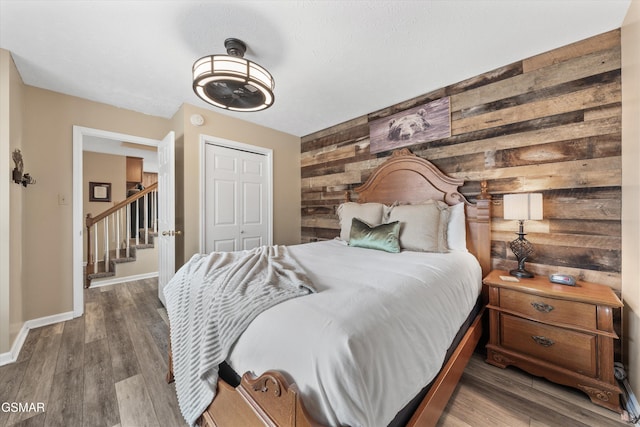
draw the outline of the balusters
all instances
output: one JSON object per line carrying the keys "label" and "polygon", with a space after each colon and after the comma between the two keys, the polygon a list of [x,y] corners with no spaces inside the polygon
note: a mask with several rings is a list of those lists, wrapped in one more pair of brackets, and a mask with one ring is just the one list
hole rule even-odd
{"label": "balusters", "polygon": [[153,231],[157,236],[157,191],[154,191],[150,194],[152,194],[152,201],[153,199],[152,206],[152,211],[153,227]]}
{"label": "balusters", "polygon": [[[158,225],[157,219],[158,211],[158,201],[157,184],[154,183],[147,189],[117,204],[94,217],[88,213],[85,221],[87,240],[87,265],[86,272],[87,276],[96,273],[110,272],[110,260],[124,257],[132,258],[131,245],[141,245],[141,240],[146,246],[151,243],[150,235],[157,235]],[[90,281],[88,277],[85,286],[89,286]],[[114,249],[114,254],[110,254],[112,245]],[[143,236],[141,226],[145,228]],[[131,234],[135,232],[135,241]],[[104,263],[104,267],[100,267],[100,263]],[[131,210],[135,208],[135,213]]]}
{"label": "balusters", "polygon": [[108,217],[103,220],[104,226],[104,234],[103,238],[104,242],[104,270],[105,272],[109,272],[109,258],[110,260],[109,253],[109,224]]}
{"label": "balusters", "polygon": [[[115,213],[109,216],[111,222],[110,229],[110,233],[107,237],[109,241],[114,243],[115,244],[114,248],[117,250],[118,247],[117,240],[114,240],[114,235],[117,234],[116,220],[116,216]],[[115,254],[115,258],[118,258],[118,255],[116,251]]]}
{"label": "balusters", "polygon": [[148,199],[148,195],[147,193],[144,197],[143,208],[144,206],[144,220],[145,240],[145,244],[146,246],[149,242],[148,235],[149,228],[148,221],[149,221],[148,214],[148,206],[149,208]]}
{"label": "balusters", "polygon": [[131,204],[127,204],[125,208],[126,210],[126,241],[125,254],[126,258],[129,258],[130,256],[131,224]]}
{"label": "balusters", "polygon": [[116,213],[115,218],[117,226],[116,229],[116,258],[120,258],[120,228],[121,224],[120,217],[120,211],[119,209]]}
{"label": "balusters", "polygon": [[135,243],[137,247],[139,244],[139,233],[140,235],[139,228],[139,222],[140,218],[139,211],[139,200],[138,198],[135,202],[135,219],[136,217],[134,230],[135,232]]}
{"label": "balusters", "polygon": [[97,264],[99,258],[98,257],[99,252],[98,251],[99,246],[98,229],[98,223],[95,223],[93,227],[94,229],[94,264],[95,262],[94,272],[97,272],[98,269]]}

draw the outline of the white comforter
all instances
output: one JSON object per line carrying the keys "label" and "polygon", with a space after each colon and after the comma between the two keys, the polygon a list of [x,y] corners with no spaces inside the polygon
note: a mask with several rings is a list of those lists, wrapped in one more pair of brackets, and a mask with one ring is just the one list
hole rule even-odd
{"label": "white comforter", "polygon": [[371,426],[386,426],[417,393],[436,376],[443,363],[446,351],[474,304],[481,289],[481,269],[475,258],[468,252],[452,252],[445,254],[406,252],[394,254],[368,249],[349,247],[341,240],[289,246],[290,253],[299,263],[313,283],[317,293],[284,302],[260,314],[248,327],[233,347],[228,362],[239,374],[250,371],[258,375],[271,368],[281,371],[297,384],[306,407],[315,420],[330,425]]}
{"label": "white comforter", "polygon": [[226,252],[216,252],[206,255],[194,255],[175,275],[164,289],[171,328],[171,341],[177,397],[182,414],[189,425],[194,425],[197,419],[207,407],[215,395],[215,386],[218,380],[218,365],[225,360],[234,342],[258,314],[288,299],[302,296],[315,291],[304,273],[289,253],[287,246],[263,246],[248,251]]}

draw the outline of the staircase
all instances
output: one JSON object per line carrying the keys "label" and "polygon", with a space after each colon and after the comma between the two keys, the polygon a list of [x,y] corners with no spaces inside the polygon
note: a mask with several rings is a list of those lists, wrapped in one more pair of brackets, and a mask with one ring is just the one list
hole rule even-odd
{"label": "staircase", "polygon": [[86,218],[87,254],[87,265],[85,271],[85,288],[89,287],[94,280],[116,276],[116,270],[118,265],[137,261],[141,250],[154,248],[157,235],[157,182],[131,196],[95,217],[88,214]]}

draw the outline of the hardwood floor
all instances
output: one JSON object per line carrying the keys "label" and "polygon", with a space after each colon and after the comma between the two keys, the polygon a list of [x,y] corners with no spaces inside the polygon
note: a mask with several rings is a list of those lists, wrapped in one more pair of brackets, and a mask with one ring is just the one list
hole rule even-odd
{"label": "hardwood floor", "polygon": [[554,384],[542,378],[538,378],[512,367],[501,369],[484,362],[484,355],[474,354],[461,379],[438,424],[439,427],[493,426],[498,427],[512,427],[573,426],[598,427],[631,425],[622,421],[619,414],[591,403],[587,395],[575,389]]}
{"label": "hardwood floor", "polygon": [[[129,427],[155,426],[174,427],[185,425],[178,408],[174,385],[166,384],[168,333],[166,313],[157,297],[157,280],[151,279],[85,290],[85,313],[83,317],[30,331],[17,361],[11,364],[0,367],[0,402],[44,403],[44,410],[17,412],[0,411],[0,426]],[[586,395],[574,390],[555,385],[513,368],[503,370],[486,364],[481,354],[475,354],[438,425],[442,427],[483,426],[622,426],[619,415],[591,404]]]}
{"label": "hardwood floor", "polygon": [[181,426],[186,425],[179,411],[174,385],[165,383],[167,366],[168,330],[166,313],[157,297],[157,279],[151,279],[85,290],[85,315],[80,318],[30,331],[16,363],[0,367],[0,402],[44,402],[45,412],[0,412],[0,426],[59,426],[70,427]]}

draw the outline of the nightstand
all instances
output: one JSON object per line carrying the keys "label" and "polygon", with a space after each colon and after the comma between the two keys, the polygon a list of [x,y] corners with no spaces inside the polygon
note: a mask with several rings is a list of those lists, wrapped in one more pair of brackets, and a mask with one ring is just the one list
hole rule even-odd
{"label": "nightstand", "polygon": [[553,284],[544,276],[537,276],[531,279],[521,278],[516,282],[505,280],[500,277],[512,278],[507,271],[493,270],[483,281],[489,292],[490,336],[487,346],[487,363],[503,368],[509,365],[514,365],[534,375],[544,377],[551,381],[576,388],[586,393],[594,403],[620,413],[620,390],[614,376],[614,339],[618,338],[613,327],[613,309],[622,307],[622,303],[608,286],[579,281],[575,287]]}

